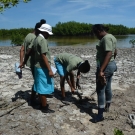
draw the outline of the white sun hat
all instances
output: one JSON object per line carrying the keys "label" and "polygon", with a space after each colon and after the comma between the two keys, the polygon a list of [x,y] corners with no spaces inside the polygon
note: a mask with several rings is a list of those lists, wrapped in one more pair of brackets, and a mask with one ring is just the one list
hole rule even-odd
{"label": "white sun hat", "polygon": [[52,27],[48,24],[42,24],[40,28],[38,28],[39,30],[43,32],[47,32],[49,35],[53,35],[52,31]]}

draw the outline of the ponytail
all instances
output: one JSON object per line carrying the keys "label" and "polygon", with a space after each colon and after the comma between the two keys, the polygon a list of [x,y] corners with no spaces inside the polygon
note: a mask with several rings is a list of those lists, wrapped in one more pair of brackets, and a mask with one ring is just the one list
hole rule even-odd
{"label": "ponytail", "polygon": [[41,25],[46,23],[46,20],[42,19],[41,18],[40,23]]}
{"label": "ponytail", "polygon": [[41,27],[41,25],[46,23],[46,20],[42,19],[41,18],[40,22],[36,23],[35,27],[35,31],[36,30]]}

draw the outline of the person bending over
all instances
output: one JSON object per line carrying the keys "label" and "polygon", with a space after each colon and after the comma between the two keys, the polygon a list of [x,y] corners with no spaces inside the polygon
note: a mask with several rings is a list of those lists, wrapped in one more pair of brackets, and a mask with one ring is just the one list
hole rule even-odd
{"label": "person bending over", "polygon": [[[88,60],[83,61],[81,58],[69,53],[62,53],[58,54],[58,55],[54,57],[54,61],[57,71],[60,76],[60,84],[62,96],[62,101],[65,101],[65,87],[64,89],[65,79],[66,79],[71,89],[71,93],[73,94],[77,94],[76,93],[75,89],[78,88],[81,88],[79,83],[80,73],[85,73],[89,72],[90,68],[90,64],[89,64]],[[75,87],[74,75],[73,70],[78,70],[77,73],[77,75],[76,88]]]}

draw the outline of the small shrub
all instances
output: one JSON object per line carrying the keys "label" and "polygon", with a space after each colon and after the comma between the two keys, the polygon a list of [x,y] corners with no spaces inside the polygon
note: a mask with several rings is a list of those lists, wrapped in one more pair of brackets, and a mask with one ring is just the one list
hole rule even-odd
{"label": "small shrub", "polygon": [[128,42],[133,45],[131,46],[134,47],[135,47],[135,39],[132,39]]}
{"label": "small shrub", "polygon": [[24,37],[19,33],[15,33],[17,34],[13,34],[11,37],[11,45],[14,46],[20,46],[23,42]]}
{"label": "small shrub", "polygon": [[122,131],[118,129],[114,129],[114,135],[124,135]]}

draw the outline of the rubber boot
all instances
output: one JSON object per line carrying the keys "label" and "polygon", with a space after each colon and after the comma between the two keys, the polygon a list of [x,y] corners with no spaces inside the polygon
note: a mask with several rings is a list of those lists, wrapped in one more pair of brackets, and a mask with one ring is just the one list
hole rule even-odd
{"label": "rubber boot", "polygon": [[110,103],[106,103],[105,110],[103,111],[108,112],[109,112]]}
{"label": "rubber boot", "polygon": [[98,114],[94,120],[95,123],[99,122],[104,120],[103,114],[104,110],[104,108],[98,108]]}

